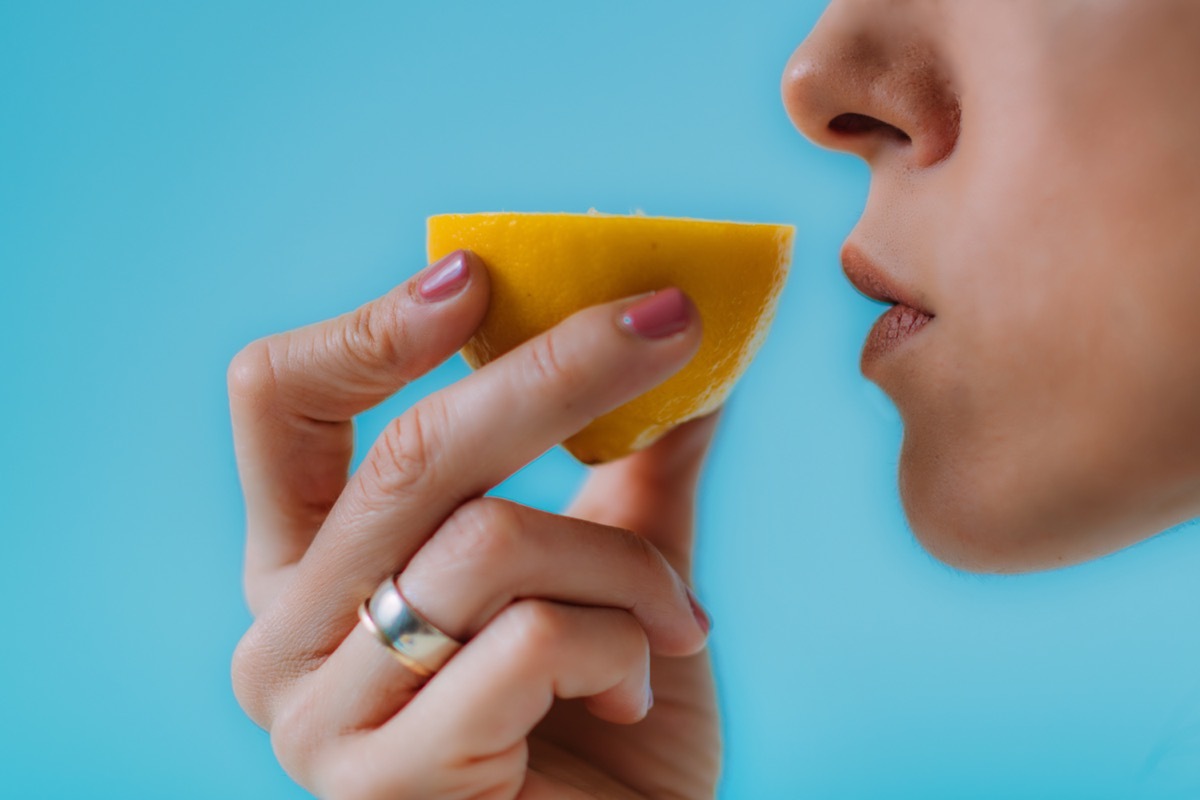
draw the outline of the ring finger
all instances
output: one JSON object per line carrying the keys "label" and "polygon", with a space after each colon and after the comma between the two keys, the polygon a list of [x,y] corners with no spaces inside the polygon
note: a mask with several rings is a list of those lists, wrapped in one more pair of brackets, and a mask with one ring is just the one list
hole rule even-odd
{"label": "ring finger", "polygon": [[[463,506],[414,557],[397,581],[409,603],[438,628],[459,641],[469,640],[510,604],[524,598],[538,598],[581,605],[628,610],[644,629],[653,653],[672,656],[690,655],[702,648],[708,628],[685,583],[657,551],[634,533],[558,516],[489,497]],[[413,698],[423,681],[394,659],[373,635],[357,626],[330,658],[295,687],[311,717],[308,730],[332,732],[370,728],[382,724]]]}
{"label": "ring finger", "polygon": [[323,796],[430,797],[454,796],[499,796],[505,786],[519,785],[526,776],[525,739],[557,699],[582,698],[593,714],[609,722],[632,723],[642,718],[650,706],[648,649],[644,630],[628,612],[524,599],[507,607],[457,654],[404,711],[367,729],[333,728],[319,741],[310,736],[321,724],[308,714],[310,701],[320,698],[320,689],[311,689],[291,706],[297,712],[271,734],[280,763],[298,780]]}

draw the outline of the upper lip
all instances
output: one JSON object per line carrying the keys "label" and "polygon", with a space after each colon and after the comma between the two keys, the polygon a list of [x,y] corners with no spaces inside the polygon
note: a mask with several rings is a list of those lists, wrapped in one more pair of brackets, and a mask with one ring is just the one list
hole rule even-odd
{"label": "upper lip", "polygon": [[867,297],[882,302],[907,306],[930,317],[935,315],[917,301],[912,292],[906,287],[901,285],[895,277],[885,272],[861,250],[853,244],[848,243],[842,248],[841,258],[843,270],[849,280],[858,291]]}

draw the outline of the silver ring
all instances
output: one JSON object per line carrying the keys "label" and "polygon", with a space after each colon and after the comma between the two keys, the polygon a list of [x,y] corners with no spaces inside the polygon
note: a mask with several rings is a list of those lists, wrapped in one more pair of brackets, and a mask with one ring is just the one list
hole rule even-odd
{"label": "silver ring", "polygon": [[423,617],[408,603],[399,590],[397,574],[382,582],[373,595],[359,607],[359,616],[362,624],[382,642],[401,663],[420,677],[427,678],[434,675],[463,645],[443,632]]}

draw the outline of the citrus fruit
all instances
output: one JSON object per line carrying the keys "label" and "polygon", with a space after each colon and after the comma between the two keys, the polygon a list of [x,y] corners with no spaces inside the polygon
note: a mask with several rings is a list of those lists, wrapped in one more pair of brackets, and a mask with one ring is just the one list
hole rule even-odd
{"label": "citrus fruit", "polygon": [[654,389],[599,418],[563,444],[582,463],[606,462],[647,446],[676,425],[719,408],[761,344],[772,319],[790,262],[794,229],[790,226],[660,217],[554,213],[479,213],[436,215],[427,220],[427,248],[431,262],[459,248],[471,250],[486,262],[491,280],[491,302],[484,321],[461,353],[475,369],[586,307],[675,285],[691,297],[703,321],[703,338],[697,354],[684,368]]}

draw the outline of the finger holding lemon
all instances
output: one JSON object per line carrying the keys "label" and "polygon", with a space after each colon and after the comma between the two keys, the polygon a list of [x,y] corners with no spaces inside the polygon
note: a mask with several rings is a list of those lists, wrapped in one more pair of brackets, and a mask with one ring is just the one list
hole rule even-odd
{"label": "finger holding lemon", "polygon": [[[254,342],[230,366],[230,397],[248,519],[246,590],[256,617],[234,656],[234,684],[240,703],[271,735],[279,761],[302,784],[322,797],[514,797],[711,795],[719,761],[718,727],[705,643],[709,622],[689,588],[694,487],[715,421],[712,416],[669,430],[718,407],[764,335],[785,273],[791,232],[785,227],[577,215],[470,215],[430,219],[431,267],[383,297],[336,319]],[[557,516],[484,496],[491,488],[549,447],[565,440],[576,457],[599,465],[567,516]],[[477,372],[415,404],[389,425],[351,475],[352,418],[464,346]]]}

